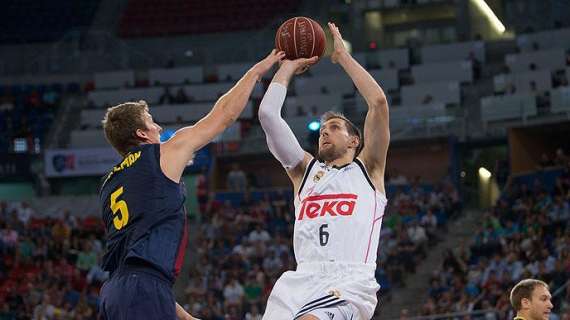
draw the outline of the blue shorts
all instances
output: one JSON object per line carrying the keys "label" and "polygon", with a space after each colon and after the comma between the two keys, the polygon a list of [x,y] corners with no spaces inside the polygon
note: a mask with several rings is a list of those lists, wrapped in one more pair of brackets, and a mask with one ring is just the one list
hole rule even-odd
{"label": "blue shorts", "polygon": [[176,320],[176,304],[172,289],[172,283],[155,271],[146,270],[142,268],[127,268],[112,276],[103,286],[100,293],[99,319],[104,320],[125,320],[129,319],[168,320]]}

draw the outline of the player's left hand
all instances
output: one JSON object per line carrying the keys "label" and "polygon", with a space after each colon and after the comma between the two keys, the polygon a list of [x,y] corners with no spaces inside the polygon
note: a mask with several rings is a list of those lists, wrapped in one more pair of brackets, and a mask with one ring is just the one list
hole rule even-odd
{"label": "player's left hand", "polygon": [[273,67],[273,65],[279,62],[283,59],[285,58],[285,54],[283,51],[279,51],[275,49],[273,49],[270,54],[260,61],[253,67],[257,72],[260,78],[268,71]]}
{"label": "player's left hand", "polygon": [[331,61],[336,64],[344,56],[349,54],[347,48],[345,47],[343,39],[341,34],[338,28],[334,23],[330,22],[329,21],[328,26],[329,28],[333,37],[334,43],[334,47],[333,51],[331,55]]}

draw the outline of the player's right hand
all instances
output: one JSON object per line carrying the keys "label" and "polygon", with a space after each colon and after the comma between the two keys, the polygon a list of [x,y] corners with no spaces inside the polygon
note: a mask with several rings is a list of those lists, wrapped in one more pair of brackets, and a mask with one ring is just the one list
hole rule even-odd
{"label": "player's right hand", "polygon": [[283,59],[285,60],[280,61],[280,71],[282,70],[288,74],[292,75],[295,74],[297,75],[307,71],[310,66],[314,64],[319,60],[318,55],[310,58],[300,58],[293,60]]}
{"label": "player's right hand", "polygon": [[272,68],[274,64],[281,61],[285,56],[285,52],[283,51],[278,51],[274,48],[269,55],[259,62],[253,67],[260,79],[264,74]]}

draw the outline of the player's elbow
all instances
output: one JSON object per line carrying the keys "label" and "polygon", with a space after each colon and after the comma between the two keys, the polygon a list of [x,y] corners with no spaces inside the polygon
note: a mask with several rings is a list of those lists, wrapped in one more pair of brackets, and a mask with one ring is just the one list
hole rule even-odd
{"label": "player's elbow", "polygon": [[372,99],[371,98],[370,106],[377,109],[387,109],[388,103],[386,96],[382,93],[379,93],[379,94]]}
{"label": "player's elbow", "polygon": [[262,127],[263,128],[267,128],[265,127],[271,126],[272,123],[276,123],[276,121],[278,121],[280,117],[278,116],[268,108],[260,108],[258,114],[259,120]]}

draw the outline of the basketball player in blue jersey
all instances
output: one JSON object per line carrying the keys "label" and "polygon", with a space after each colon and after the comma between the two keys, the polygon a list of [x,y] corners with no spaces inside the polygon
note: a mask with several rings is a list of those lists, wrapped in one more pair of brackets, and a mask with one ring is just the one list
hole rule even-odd
{"label": "basketball player in blue jersey", "polygon": [[146,102],[128,102],[109,108],[102,123],[107,140],[124,158],[105,176],[100,192],[102,215],[106,230],[106,253],[103,259],[103,269],[110,272],[110,279],[102,286],[99,313],[100,318],[113,320],[130,319],[160,320],[195,319],[176,303],[172,291],[172,286],[182,266],[187,239],[186,215],[184,206],[185,190],[180,180],[184,169],[192,159],[195,152],[208,143],[236,120],[245,107],[257,81],[276,63],[283,59],[284,53],[273,50],[268,56],[255,65],[238,81],[236,85],[218,100],[209,114],[192,126],[182,128],[168,141],[160,143],[161,127],[153,121]]}

